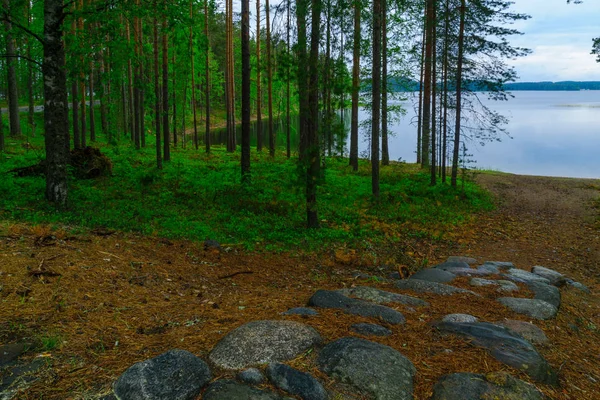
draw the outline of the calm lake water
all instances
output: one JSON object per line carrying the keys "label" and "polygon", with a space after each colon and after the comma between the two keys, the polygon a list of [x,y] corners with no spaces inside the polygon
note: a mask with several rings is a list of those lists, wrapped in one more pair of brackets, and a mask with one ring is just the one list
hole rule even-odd
{"label": "calm lake water", "polygon": [[[490,142],[482,146],[476,142],[467,142],[468,152],[476,162],[470,166],[481,169],[491,169],[520,174],[569,177],[600,178],[600,91],[558,92],[539,92],[519,91],[511,93],[516,97],[500,103],[483,99],[484,103],[509,118],[510,122],[506,127],[511,137],[503,136],[501,142]],[[410,162],[416,162],[416,125],[410,123],[414,118],[415,114],[409,102],[403,103],[408,110],[408,114],[389,128],[396,135],[390,139],[390,159],[395,160],[401,159]],[[360,152],[368,150],[369,144],[361,139]],[[363,112],[361,118],[366,118],[367,114]]]}

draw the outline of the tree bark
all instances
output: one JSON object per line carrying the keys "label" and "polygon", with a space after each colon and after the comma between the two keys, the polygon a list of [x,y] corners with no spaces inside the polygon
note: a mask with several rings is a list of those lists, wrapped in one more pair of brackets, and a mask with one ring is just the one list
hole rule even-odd
{"label": "tree bark", "polygon": [[417,130],[417,164],[421,164],[422,160],[422,130],[423,122],[422,118],[423,106],[424,79],[424,63],[425,51],[426,29],[426,24],[424,24],[423,28],[421,49],[420,68],[419,95]]}
{"label": "tree bark", "polygon": [[[286,153],[288,160],[291,156],[291,142],[290,138],[291,134],[291,121],[290,108],[291,96],[290,83],[291,79],[290,74],[290,61],[287,64],[287,72],[286,105]],[[288,57],[290,54],[290,27],[291,29],[290,6],[291,0],[287,0],[287,35],[286,39],[287,45],[287,49]]]}
{"label": "tree bark", "polygon": [[[431,92],[431,147],[431,160],[430,183],[432,186],[436,185],[437,169],[437,156],[436,158],[437,150],[436,140],[437,130],[436,120],[437,114],[436,115],[437,107],[437,43],[436,24],[434,24],[431,37],[432,43],[432,68],[431,83],[432,87]],[[436,21],[436,9],[434,4],[434,21]]]}
{"label": "tree bark", "polygon": [[94,85],[94,63],[90,61],[89,89],[90,93],[89,100],[90,98],[89,110],[90,132],[90,141],[94,142],[96,141],[95,120],[95,111],[94,106],[95,108]]}
{"label": "tree bark", "polygon": [[352,82],[352,97],[350,151],[350,164],[355,172],[358,170],[358,120],[360,75],[360,54],[361,26],[360,28],[361,5],[360,0],[354,0],[354,16],[353,59]]}
{"label": "tree bark", "polygon": [[451,186],[456,188],[457,184],[458,163],[460,141],[461,119],[462,93],[462,77],[464,46],[465,15],[466,13],[466,0],[461,0],[460,17],[457,66],[456,79],[456,116],[454,138],[453,159],[451,175]]}
{"label": "tree bark", "polygon": [[242,126],[241,165],[241,179],[243,184],[250,184],[250,75],[251,71],[250,64],[250,51],[249,28],[249,0],[242,0],[241,9],[242,14],[241,25],[241,39],[242,61],[242,102],[241,106],[242,116]]}
{"label": "tree bark", "polygon": [[66,206],[68,198],[67,168],[69,160],[68,125],[68,114],[65,63],[65,55],[62,26],[64,17],[64,9],[63,0],[44,0],[44,39],[43,48],[44,54],[42,71],[44,76],[44,115],[46,166],[46,196],[47,200],[61,207]]}
{"label": "tree bark", "polygon": [[168,68],[168,46],[167,17],[164,15],[162,23],[162,89],[163,133],[164,139],[163,143],[164,147],[164,155],[163,157],[165,162],[170,161],[170,140],[169,117],[169,111]]}
{"label": "tree bark", "polygon": [[423,104],[422,136],[421,151],[421,164],[423,168],[429,168],[430,164],[430,152],[431,130],[431,84],[432,62],[432,38],[434,22],[434,0],[427,0],[426,34],[425,47],[424,87]]}
{"label": "tree bark", "polygon": [[154,80],[155,102],[154,110],[155,116],[156,152],[157,168],[162,170],[162,151],[161,147],[162,143],[161,138],[161,107],[160,100],[161,94],[159,80],[160,73],[159,68],[159,54],[158,43],[159,39],[158,32],[158,23],[156,13],[157,13],[156,0],[154,4],[155,8],[155,14],[153,22],[153,44],[154,66]]}
{"label": "tree bark", "polygon": [[261,51],[260,28],[260,0],[256,0],[256,11],[257,15],[256,18],[257,22],[256,35],[256,62],[257,66],[256,79],[256,90],[257,94],[256,105],[257,109],[256,114],[256,125],[257,147],[257,151],[262,151],[263,144],[262,109],[261,99],[262,95],[261,88]]}
{"label": "tree bark", "polygon": [[[189,42],[191,57],[191,97],[193,116],[193,138],[195,149],[198,150],[199,145],[197,125],[196,96],[195,95],[196,91],[195,84],[195,70],[194,65],[195,53],[193,43],[193,29],[190,25]],[[193,2],[194,1],[190,0],[190,19],[193,19]],[[185,127],[184,130],[185,133]]]}
{"label": "tree bark", "polygon": [[388,103],[387,99],[388,93],[387,87],[388,85],[387,56],[387,0],[381,0],[381,7],[382,11],[381,15],[382,33],[382,64],[381,105],[381,153],[382,165],[389,165],[388,127],[388,119],[387,115]]}
{"label": "tree bark", "polygon": [[[14,137],[22,135],[19,112],[19,102],[17,80],[15,68],[16,59],[15,41],[12,35],[12,24],[6,19],[4,23],[5,26],[6,58],[8,93],[8,107],[10,130],[10,135]],[[10,9],[9,0],[3,0],[4,7],[8,13]]]}
{"label": "tree bark", "polygon": [[204,10],[205,16],[205,37],[206,41],[205,54],[205,108],[205,149],[207,154],[210,153],[211,142],[210,137],[210,72],[209,55],[210,51],[210,47],[208,25],[208,2],[209,1],[205,0]]}
{"label": "tree bark", "polygon": [[381,0],[373,0],[373,20],[372,53],[372,106],[371,149],[372,188],[372,193],[374,197],[378,198],[380,193],[379,180],[379,144],[381,93]]}
{"label": "tree bark", "polygon": [[269,146],[269,152],[271,157],[275,157],[275,146],[276,142],[273,121],[272,76],[271,39],[271,31],[270,8],[269,0],[265,0],[266,20],[266,41],[267,75],[268,117]]}

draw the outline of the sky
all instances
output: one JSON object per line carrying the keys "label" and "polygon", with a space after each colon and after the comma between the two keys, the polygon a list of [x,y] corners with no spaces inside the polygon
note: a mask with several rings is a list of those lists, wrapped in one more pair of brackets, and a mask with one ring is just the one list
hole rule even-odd
{"label": "sky", "polygon": [[596,56],[590,54],[592,43],[592,38],[600,37],[600,0],[585,0],[582,5],[567,4],[565,0],[513,0],[515,3],[511,10],[515,12],[529,14],[532,18],[526,21],[520,21],[513,26],[525,34],[510,39],[511,44],[531,49],[533,53],[510,63],[515,66],[519,77],[518,81],[559,81],[570,80],[587,81],[591,80],[600,81],[600,63],[595,62]]}

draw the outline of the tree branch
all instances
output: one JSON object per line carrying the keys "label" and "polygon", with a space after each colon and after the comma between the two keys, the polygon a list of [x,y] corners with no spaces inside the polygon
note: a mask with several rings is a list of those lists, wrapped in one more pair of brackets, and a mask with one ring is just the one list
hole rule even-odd
{"label": "tree branch", "polygon": [[43,45],[45,42],[43,38],[25,26],[11,19],[7,12],[5,11],[4,11],[1,19],[22,30],[32,36],[36,39]]}
{"label": "tree branch", "polygon": [[40,67],[40,70],[43,66],[42,63],[36,60],[26,56],[17,54],[16,55],[0,54],[0,58],[20,58],[30,62]]}

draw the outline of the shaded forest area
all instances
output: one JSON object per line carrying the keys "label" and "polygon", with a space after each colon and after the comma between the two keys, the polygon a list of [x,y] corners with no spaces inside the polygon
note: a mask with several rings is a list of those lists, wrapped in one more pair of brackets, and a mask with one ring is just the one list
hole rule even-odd
{"label": "shaded forest area", "polygon": [[[52,204],[62,209],[64,219],[95,220],[76,211],[83,204],[98,201],[98,195],[84,194],[89,187],[123,197],[119,185],[127,182],[144,200],[150,186],[175,174],[178,180],[191,178],[190,169],[219,170],[219,162],[229,167],[238,162],[238,170],[230,177],[220,174],[219,183],[233,183],[232,192],[258,200],[257,192],[293,187],[292,209],[304,208],[306,227],[317,228],[331,220],[327,210],[340,199],[329,200],[338,173],[354,177],[364,176],[365,163],[358,155],[359,129],[370,142],[370,195],[363,196],[361,189],[349,188],[348,192],[358,204],[368,198],[370,213],[413,196],[408,192],[396,193],[404,179],[417,180],[426,198],[440,192],[432,207],[445,209],[452,199],[465,198],[477,209],[481,195],[467,196],[469,184],[458,176],[462,165],[464,174],[469,141],[501,140],[506,118],[480,103],[475,86],[494,99],[505,100],[504,84],[517,78],[505,60],[528,54],[528,50],[511,46],[506,38],[519,33],[509,25],[528,16],[511,12],[511,3],[487,0],[365,1],[298,0],[271,4],[256,2],[251,30],[249,1],[241,1],[241,14],[231,0],[222,3],[211,1],[43,1],[3,0],[2,60],[8,110],[10,146],[2,142],[5,171],[24,166],[33,158],[44,158],[45,196],[51,206],[40,205],[40,177],[10,178],[5,182],[4,208],[12,218],[23,208],[50,220]],[[408,177],[401,166],[389,166],[388,127],[403,111],[397,104],[400,95],[390,89],[393,82],[420,80],[415,126],[419,144],[415,150],[420,168]],[[70,171],[70,150],[98,146],[111,158],[116,175],[91,184],[78,182]],[[189,208],[198,208],[198,192],[213,192],[218,184],[197,187],[177,188],[178,196],[191,196]],[[162,206],[166,191],[174,195],[173,188],[158,189],[154,206]],[[224,129],[224,147],[211,143],[214,131]],[[43,121],[36,120],[35,105],[44,101]],[[371,119],[358,123],[358,108],[368,110]],[[280,182],[264,182],[270,174],[286,177]],[[344,132],[349,118],[349,150]],[[277,146],[279,136],[285,136],[284,147]],[[126,220],[139,227],[138,217]],[[235,136],[241,122],[240,139]],[[255,138],[250,138],[253,121]],[[23,114],[18,107],[28,105]]]}

